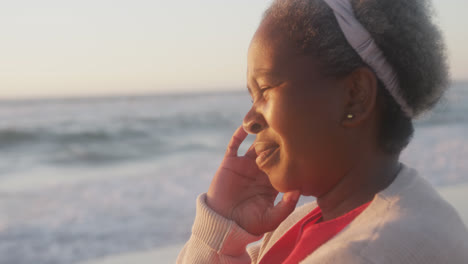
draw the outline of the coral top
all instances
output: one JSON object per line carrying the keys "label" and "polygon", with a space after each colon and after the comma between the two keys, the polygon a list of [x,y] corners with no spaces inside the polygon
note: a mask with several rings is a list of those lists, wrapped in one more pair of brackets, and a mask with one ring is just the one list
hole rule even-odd
{"label": "coral top", "polygon": [[296,264],[298,263],[312,253],[319,247],[337,234],[360,214],[372,202],[368,202],[337,218],[324,222],[320,222],[322,215],[321,209],[318,206],[298,222],[281,237],[263,257],[259,263],[264,264],[280,263],[287,264]]}

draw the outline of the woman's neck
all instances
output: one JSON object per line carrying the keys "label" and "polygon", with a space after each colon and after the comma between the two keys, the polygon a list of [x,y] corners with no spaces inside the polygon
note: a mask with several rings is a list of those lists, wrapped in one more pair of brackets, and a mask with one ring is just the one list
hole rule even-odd
{"label": "woman's neck", "polygon": [[318,205],[321,209],[323,217],[323,221],[327,221],[336,218],[373,199],[376,194],[390,185],[396,177],[402,165],[398,162],[399,155],[390,156],[384,155],[380,157],[376,156],[359,163],[346,173],[344,177],[329,191],[323,195],[317,198]]}

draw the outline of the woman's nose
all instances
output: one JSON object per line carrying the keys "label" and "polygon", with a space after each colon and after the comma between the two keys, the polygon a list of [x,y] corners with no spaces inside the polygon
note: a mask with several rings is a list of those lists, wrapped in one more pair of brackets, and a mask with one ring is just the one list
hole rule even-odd
{"label": "woman's nose", "polygon": [[263,130],[266,126],[266,122],[262,115],[256,111],[256,110],[253,106],[245,116],[243,122],[243,126],[245,131],[250,134],[256,134]]}

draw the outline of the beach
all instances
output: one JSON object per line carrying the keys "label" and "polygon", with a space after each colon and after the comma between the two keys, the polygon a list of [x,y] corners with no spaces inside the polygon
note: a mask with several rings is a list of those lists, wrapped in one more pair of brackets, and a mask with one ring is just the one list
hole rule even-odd
{"label": "beach", "polygon": [[[147,251],[136,252],[127,254],[116,255],[80,263],[81,264],[125,264],[129,263],[150,264],[161,263],[159,264],[170,263],[174,263],[180,250],[182,249],[183,245],[174,245]],[[468,208],[466,201],[468,194],[468,184],[462,184],[460,185],[438,188],[439,193],[456,209],[466,225],[468,226]]]}

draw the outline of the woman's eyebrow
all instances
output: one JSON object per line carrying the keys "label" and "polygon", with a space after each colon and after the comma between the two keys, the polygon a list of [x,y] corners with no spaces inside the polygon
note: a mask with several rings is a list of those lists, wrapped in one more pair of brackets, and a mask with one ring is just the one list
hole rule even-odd
{"label": "woman's eyebrow", "polygon": [[276,71],[272,69],[264,68],[254,69],[254,79],[258,80],[259,79],[264,79],[268,80],[272,82],[279,82],[281,79],[279,72]]}
{"label": "woman's eyebrow", "polygon": [[255,69],[254,72],[255,76],[258,77],[272,77],[274,76],[274,72],[270,69],[266,68],[258,68],[260,69]]}

